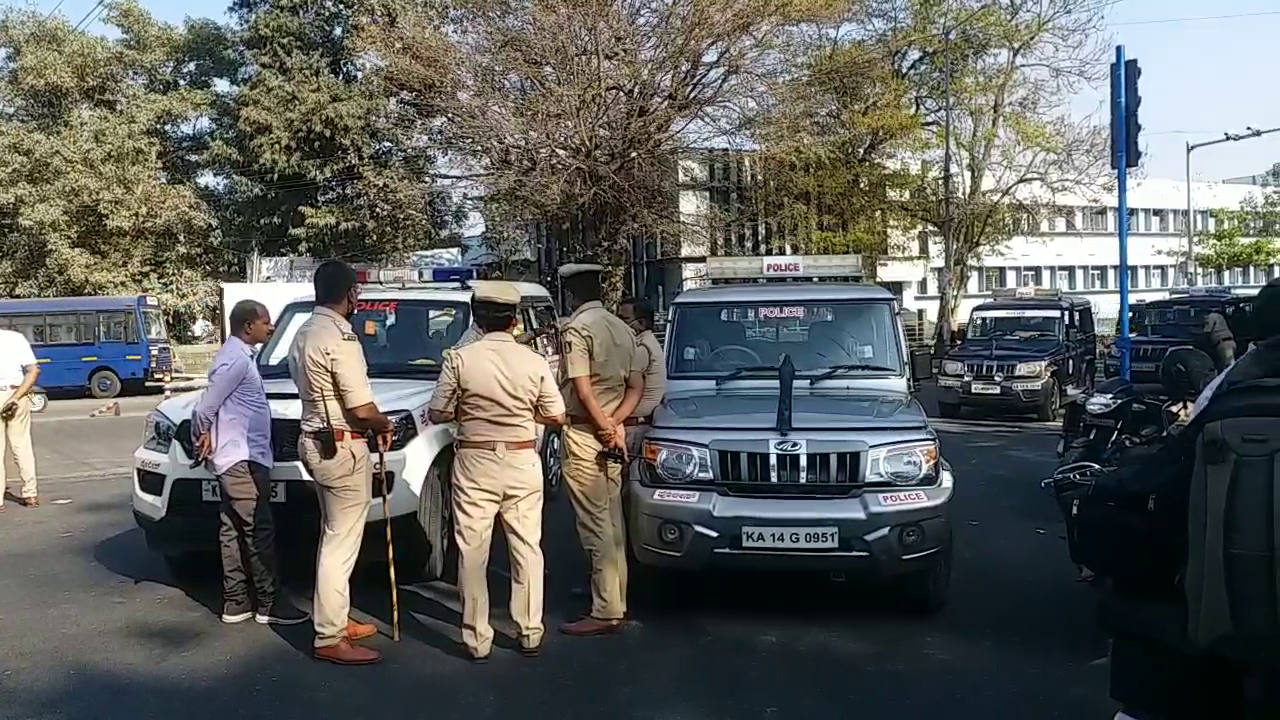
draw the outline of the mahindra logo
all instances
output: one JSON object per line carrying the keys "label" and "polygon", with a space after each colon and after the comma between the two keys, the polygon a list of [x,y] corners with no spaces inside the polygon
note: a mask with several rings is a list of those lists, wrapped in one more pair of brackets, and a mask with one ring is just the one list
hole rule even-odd
{"label": "mahindra logo", "polygon": [[777,452],[784,453],[794,453],[799,451],[801,447],[801,443],[794,441],[781,441],[774,443],[774,448]]}

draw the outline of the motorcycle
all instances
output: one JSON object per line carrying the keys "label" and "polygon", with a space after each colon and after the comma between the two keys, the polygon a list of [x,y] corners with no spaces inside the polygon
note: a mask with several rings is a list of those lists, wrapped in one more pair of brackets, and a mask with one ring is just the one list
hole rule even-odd
{"label": "motorcycle", "polygon": [[1139,391],[1133,384],[1121,378],[1111,378],[1098,384],[1093,392],[1068,405],[1064,413],[1061,435],[1057,448],[1057,455],[1064,466],[1087,462],[1111,466],[1120,452],[1138,443],[1161,434],[1177,420],[1178,414],[1173,408],[1178,404],[1169,401],[1163,394],[1150,394]]}

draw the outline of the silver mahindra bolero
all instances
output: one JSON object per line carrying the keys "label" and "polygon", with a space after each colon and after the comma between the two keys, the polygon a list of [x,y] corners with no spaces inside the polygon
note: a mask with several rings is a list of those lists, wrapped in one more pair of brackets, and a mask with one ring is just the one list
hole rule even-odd
{"label": "silver mahindra bolero", "polygon": [[[912,389],[931,372],[929,355],[908,352],[895,296],[879,286],[850,282],[795,282],[796,269],[847,256],[815,256],[808,262],[797,260],[786,282],[743,282],[745,260],[767,269],[769,258],[708,259],[710,286],[682,292],[672,301],[665,340],[668,390],[654,417],[639,461],[630,465],[626,492],[629,550],[642,569],[694,569],[713,566],[825,571],[887,579],[909,609],[935,613],[946,604],[952,556],[952,532],[948,510],[953,491],[952,469],[940,455],[938,439]],[[730,276],[727,284],[717,283],[717,274]]]}

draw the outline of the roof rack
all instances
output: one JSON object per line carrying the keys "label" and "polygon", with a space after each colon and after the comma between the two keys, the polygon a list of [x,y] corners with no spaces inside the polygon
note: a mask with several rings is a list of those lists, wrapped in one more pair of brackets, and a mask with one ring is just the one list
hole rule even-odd
{"label": "roof rack", "polygon": [[1046,288],[1026,286],[1014,288],[996,288],[992,290],[992,297],[996,299],[1031,299],[1036,298],[1059,299],[1063,296],[1060,288]]}
{"label": "roof rack", "polygon": [[1187,286],[1171,288],[1169,291],[1169,296],[1230,296],[1235,294],[1233,290],[1230,286],[1220,285],[1215,286]]}
{"label": "roof rack", "polygon": [[829,281],[860,281],[865,275],[862,255],[787,255],[783,256],[710,256],[706,258],[706,279],[712,283],[742,282]]}

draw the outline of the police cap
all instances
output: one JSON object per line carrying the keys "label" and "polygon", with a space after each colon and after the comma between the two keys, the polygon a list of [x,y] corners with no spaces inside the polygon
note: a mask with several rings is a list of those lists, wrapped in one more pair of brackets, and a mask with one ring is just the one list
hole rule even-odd
{"label": "police cap", "polygon": [[560,267],[558,273],[561,278],[567,278],[588,273],[597,274],[603,273],[606,269],[603,265],[587,263],[570,263]]}
{"label": "police cap", "polygon": [[493,280],[471,281],[470,286],[474,293],[473,297],[474,301],[505,305],[518,305],[521,301],[521,295],[518,289],[510,282]]}

